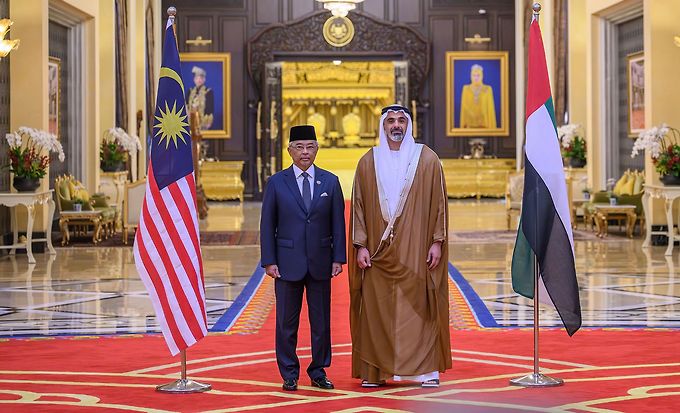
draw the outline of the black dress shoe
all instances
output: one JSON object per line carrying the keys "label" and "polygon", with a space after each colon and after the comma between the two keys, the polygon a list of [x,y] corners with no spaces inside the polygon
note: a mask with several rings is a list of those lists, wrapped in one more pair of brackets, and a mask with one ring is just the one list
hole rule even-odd
{"label": "black dress shoe", "polygon": [[297,389],[297,379],[287,379],[283,381],[282,389],[285,391],[296,391]]}
{"label": "black dress shoe", "polygon": [[334,385],[325,375],[320,377],[311,380],[313,381],[311,382],[312,386],[318,387],[322,389],[334,389]]}

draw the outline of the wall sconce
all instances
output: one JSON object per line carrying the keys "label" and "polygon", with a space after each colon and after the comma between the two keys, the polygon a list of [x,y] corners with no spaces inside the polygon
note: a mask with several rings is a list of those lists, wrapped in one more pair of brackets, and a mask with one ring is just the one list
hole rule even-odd
{"label": "wall sconce", "polygon": [[332,15],[338,17],[346,17],[349,11],[355,9],[357,4],[361,3],[365,0],[315,0],[323,4],[324,8],[331,11]]}
{"label": "wall sconce", "polygon": [[10,26],[14,23],[9,19],[0,19],[0,58],[6,57],[10,52],[12,50],[17,48],[19,44],[20,40],[19,39],[13,40],[5,39],[5,36],[9,30]]}

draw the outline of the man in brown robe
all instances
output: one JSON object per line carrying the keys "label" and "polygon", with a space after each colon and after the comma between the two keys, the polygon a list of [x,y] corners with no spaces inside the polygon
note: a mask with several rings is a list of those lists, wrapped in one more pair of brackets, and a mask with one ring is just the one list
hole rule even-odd
{"label": "man in brown robe", "polygon": [[412,124],[409,109],[395,105],[384,108],[381,119],[380,144],[362,157],[358,164],[353,187],[349,245],[350,321],[352,340],[352,377],[361,378],[363,387],[376,387],[385,383],[386,379],[420,381],[424,387],[438,387],[440,373],[451,367],[448,291],[447,196],[441,164],[436,154],[424,145],[416,144],[412,135]]}

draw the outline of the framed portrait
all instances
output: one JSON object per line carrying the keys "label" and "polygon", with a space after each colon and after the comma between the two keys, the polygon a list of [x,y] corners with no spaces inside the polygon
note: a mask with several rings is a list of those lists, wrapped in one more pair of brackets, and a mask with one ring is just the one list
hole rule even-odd
{"label": "framed portrait", "polygon": [[60,128],[60,115],[59,111],[60,107],[60,98],[61,62],[59,58],[53,57],[49,57],[48,64],[48,132],[53,134],[59,138]]}
{"label": "framed portrait", "polygon": [[459,51],[461,52],[446,52],[446,120],[447,136],[509,136],[509,82],[508,51]]}
{"label": "framed portrait", "polygon": [[231,82],[231,58],[230,53],[180,53],[181,75],[185,92],[185,101],[188,111],[197,111],[199,115],[202,137],[207,138],[231,138],[231,110],[230,106]]}
{"label": "framed portrait", "polygon": [[628,133],[631,137],[636,136],[645,129],[644,81],[644,56],[643,52],[627,55],[627,71],[628,105],[628,125],[629,123]]}

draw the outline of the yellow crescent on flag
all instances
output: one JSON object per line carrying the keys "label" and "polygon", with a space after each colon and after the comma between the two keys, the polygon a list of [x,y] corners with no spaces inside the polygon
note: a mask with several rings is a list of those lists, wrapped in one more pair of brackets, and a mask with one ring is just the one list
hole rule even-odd
{"label": "yellow crescent on flag", "polygon": [[183,83],[181,78],[177,72],[167,67],[161,67],[160,74],[160,78],[167,77],[168,77],[176,81],[180,86],[182,90],[182,95],[185,96],[185,93]]}

